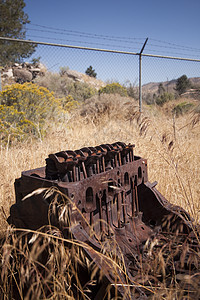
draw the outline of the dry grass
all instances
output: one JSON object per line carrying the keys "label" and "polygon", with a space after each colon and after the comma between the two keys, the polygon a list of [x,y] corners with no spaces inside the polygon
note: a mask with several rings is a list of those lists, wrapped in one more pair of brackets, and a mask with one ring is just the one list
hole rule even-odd
{"label": "dry grass", "polygon": [[[158,181],[158,189],[170,202],[181,206],[188,211],[197,223],[200,217],[200,204],[199,200],[200,196],[199,184],[200,180],[200,155],[199,151],[200,147],[200,125],[198,122],[193,128],[191,125],[192,115],[184,115],[174,120],[170,115],[157,108],[145,107],[144,114],[140,115],[134,109],[135,104],[125,101],[119,105],[113,105],[111,110],[108,106],[106,111],[95,109],[99,106],[97,105],[84,113],[82,108],[71,116],[69,122],[65,124],[61,123],[53,125],[46,138],[42,141],[37,141],[33,140],[26,143],[10,147],[0,149],[0,174],[1,178],[0,189],[0,204],[2,208],[2,215],[9,216],[9,207],[15,202],[13,185],[15,178],[20,177],[21,171],[39,167],[45,165],[45,158],[51,153],[69,149],[78,149],[85,146],[94,146],[104,143],[112,143],[118,141],[122,141],[126,143],[133,143],[136,145],[135,154],[148,159],[148,165],[149,181]],[[64,246],[66,241],[60,240],[60,244],[63,252],[57,256],[58,252],[58,240],[54,239],[45,244],[48,235],[43,240],[39,239],[34,249],[29,249],[21,245],[19,240],[12,234],[8,234],[7,239],[9,239],[8,243],[15,246],[10,250],[13,254],[14,249],[20,249],[17,254],[17,259],[21,254],[25,262],[23,266],[30,267],[35,275],[34,279],[39,282],[36,287],[40,294],[41,299],[53,282],[55,289],[54,297],[59,294],[60,299],[65,299],[67,294],[69,298],[74,299],[73,290],[66,294],[70,290],[69,283],[71,277],[66,280],[66,269],[68,276],[75,276],[76,268],[72,268],[78,264],[73,257],[73,260],[70,253]],[[34,263],[24,256],[26,252],[29,257],[30,252],[35,250],[41,243],[55,250],[55,254],[52,258],[53,261],[58,260],[56,266],[59,276],[51,273],[51,277],[43,280],[37,278],[38,274]],[[158,293],[158,298],[154,293],[154,299],[173,299],[169,297],[176,297],[176,292],[168,290],[168,297],[165,292],[162,295]],[[160,265],[164,255],[160,252],[154,257],[155,267],[155,274],[158,272],[156,266]],[[0,220],[1,235],[5,235],[5,230],[7,227],[6,219],[2,217]],[[65,260],[64,269],[61,271],[59,264]],[[38,257],[34,251],[34,260],[37,261]],[[66,263],[72,260],[73,262],[71,266]],[[79,258],[81,254],[73,256]],[[74,249],[75,252],[80,250]],[[8,280],[7,284],[11,284]],[[182,299],[179,294],[179,299]],[[162,267],[160,271],[162,274]]]}
{"label": "dry grass", "polygon": [[[165,235],[159,234],[146,241],[142,248],[138,249],[138,255],[130,256],[128,265],[114,237],[103,241],[97,238],[95,243],[101,245],[102,252],[97,250],[88,244],[73,239],[70,232],[76,224],[69,220],[70,216],[68,208],[71,200],[53,188],[51,189],[41,189],[40,193],[45,191],[45,198],[53,196],[54,200],[50,207],[52,224],[42,228],[36,232],[29,230],[8,228],[0,254],[1,262],[0,293],[1,299],[92,299],[91,295],[99,284],[103,282],[106,273],[116,284],[107,285],[105,299],[132,299],[132,295],[140,297],[144,294],[151,299],[197,299],[200,295],[199,275],[200,261],[193,235],[190,235],[190,243],[194,244],[190,246],[184,235],[177,236],[172,234]],[[93,260],[89,260],[86,251],[102,266],[100,270]],[[92,226],[88,232],[92,238],[94,234]],[[119,285],[122,298],[118,297]],[[185,272],[180,271],[185,268]],[[53,226],[54,222],[57,226]]]}
{"label": "dry grass", "polygon": [[[49,154],[64,150],[70,149],[74,150],[86,146],[94,146],[103,143],[112,143],[116,141],[122,141],[126,143],[133,143],[136,145],[135,154],[148,159],[148,169],[150,181],[158,180],[158,188],[161,192],[170,202],[178,204],[184,207],[198,219],[200,216],[199,196],[200,196],[199,186],[200,178],[200,156],[199,152],[200,146],[200,126],[198,122],[193,128],[188,124],[191,122],[191,115],[185,115],[178,118],[174,122],[171,116],[164,114],[162,110],[153,108],[145,108],[142,116],[135,112],[135,102],[130,105],[130,101],[125,100],[121,105],[112,104],[112,109],[108,108],[106,112],[94,110],[95,104],[92,105],[85,116],[82,108],[65,123],[53,124],[46,138],[42,141],[29,140],[25,143],[16,145],[12,147],[0,148],[0,174],[1,178],[0,189],[0,204],[4,209],[7,217],[9,213],[9,207],[15,201],[13,184],[15,179],[21,176],[21,171],[39,167],[45,165],[45,159]],[[0,227],[2,231],[6,226],[5,222],[1,220]],[[111,104],[114,99],[111,96]],[[79,116],[83,113],[83,117]]]}

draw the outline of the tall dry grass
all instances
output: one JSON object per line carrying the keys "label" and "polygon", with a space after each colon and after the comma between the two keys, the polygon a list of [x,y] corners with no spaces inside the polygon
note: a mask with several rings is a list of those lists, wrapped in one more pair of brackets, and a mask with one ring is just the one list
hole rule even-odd
{"label": "tall dry grass", "polygon": [[[123,254],[115,238],[114,231],[112,238],[106,237],[102,240],[96,235],[92,227],[88,224],[87,233],[95,243],[95,247],[82,241],[73,239],[70,233],[77,224],[75,220],[70,220],[69,205],[73,201],[54,188],[38,190],[34,193],[44,193],[46,199],[53,196],[53,201],[51,205],[50,224],[37,231],[9,228],[6,233],[0,254],[0,299],[85,299],[92,300],[101,285],[103,289],[96,299],[147,299],[197,299],[200,295],[200,275],[198,271],[200,267],[200,262],[197,245],[194,235],[190,235],[189,241],[193,245],[188,244],[188,238],[184,235],[177,236],[172,233],[166,235],[158,234],[150,238],[133,253],[129,253],[129,261]],[[105,274],[110,278],[110,283],[105,279]],[[91,258],[87,257],[89,252]]]}
{"label": "tall dry grass", "polygon": [[[148,159],[148,166],[149,181],[158,181],[158,189],[170,202],[181,206],[188,211],[197,223],[200,217],[199,189],[200,175],[200,129],[200,122],[192,126],[193,114],[187,114],[175,119],[172,115],[157,107],[145,107],[142,115],[138,113],[135,102],[119,97],[106,95],[103,99],[97,96],[87,101],[84,107],[81,107],[70,115],[68,122],[53,124],[45,139],[41,141],[30,140],[25,143],[0,148],[0,204],[2,208],[2,217],[0,221],[1,233],[4,237],[7,226],[6,219],[9,214],[9,208],[15,201],[13,181],[21,175],[21,171],[36,168],[45,165],[45,158],[51,153],[69,149],[75,150],[85,146],[94,146],[104,143],[112,143],[118,141],[136,144],[135,154]],[[44,296],[50,285],[55,287],[54,298],[58,292],[60,299],[70,297],[74,299],[73,291],[69,287],[70,277],[66,280],[66,269],[69,268],[68,276],[76,276],[76,267],[78,263],[72,259],[70,252],[64,247],[65,241],[61,239],[59,245],[63,252],[58,254],[58,240],[54,239],[49,242],[48,235],[44,237],[48,240],[47,246],[55,250],[51,260],[56,263],[59,276],[51,273],[47,281],[38,278],[37,268],[34,270],[38,257],[35,252],[38,245],[45,243],[45,239],[38,238],[34,251],[24,248],[19,240],[12,234],[7,233],[10,244],[14,245],[14,249],[21,249],[16,257],[22,256],[26,265],[32,269],[37,283],[38,295]],[[154,287],[150,286],[154,299],[170,299],[178,295],[179,285],[175,291],[167,288],[167,293],[160,294]],[[154,258],[155,274],[162,271],[161,262],[164,256],[159,251]],[[30,251],[33,251],[34,262],[29,260]],[[64,269],[60,269],[59,263],[64,261]],[[67,262],[73,260],[70,267]],[[23,267],[19,264],[18,268]]]}
{"label": "tall dry grass", "polygon": [[[105,95],[103,99],[93,98],[77,111],[70,116],[68,122],[53,124],[45,139],[41,141],[31,140],[14,146],[0,147],[0,205],[8,217],[9,213],[9,206],[15,202],[14,188],[13,184],[15,179],[21,176],[21,171],[39,167],[45,165],[45,159],[49,154],[64,150],[70,149],[74,150],[86,146],[94,146],[103,143],[112,143],[116,141],[121,141],[136,144],[135,153],[140,156],[148,159],[148,172],[150,181],[158,180],[158,188],[163,195],[171,202],[182,206],[191,213],[194,218],[198,221],[200,214],[200,206],[199,202],[200,162],[200,122],[193,127],[191,126],[192,114],[187,114],[175,119],[169,114],[165,114],[162,109],[154,107],[145,107],[142,116],[138,115],[135,101],[131,102],[125,98]],[[1,230],[5,229],[7,225],[5,221],[1,217],[0,226]]]}

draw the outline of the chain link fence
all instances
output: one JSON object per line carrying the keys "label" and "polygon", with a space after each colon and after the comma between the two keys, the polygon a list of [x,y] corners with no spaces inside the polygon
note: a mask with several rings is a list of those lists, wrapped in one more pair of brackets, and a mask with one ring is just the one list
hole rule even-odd
{"label": "chain link fence", "polygon": [[[135,92],[135,98],[139,99],[139,93],[141,88],[143,99],[146,99],[148,94],[152,94],[157,92],[158,83],[165,82],[165,87],[167,92],[170,92],[173,85],[168,84],[175,82],[177,78],[178,78],[184,74],[189,78],[193,78],[200,77],[200,60],[176,57],[171,57],[139,53],[118,51],[114,50],[82,47],[77,46],[28,41],[5,38],[0,37],[0,44],[5,43],[29,43],[33,43],[37,45],[34,52],[31,57],[22,59],[25,62],[30,62],[39,60],[45,67],[48,72],[59,73],[64,67],[84,74],[86,70],[91,65],[97,74],[97,78],[105,83],[119,82],[122,85],[134,88]],[[200,82],[196,81],[196,86],[200,85]],[[148,83],[156,83],[151,85]]]}

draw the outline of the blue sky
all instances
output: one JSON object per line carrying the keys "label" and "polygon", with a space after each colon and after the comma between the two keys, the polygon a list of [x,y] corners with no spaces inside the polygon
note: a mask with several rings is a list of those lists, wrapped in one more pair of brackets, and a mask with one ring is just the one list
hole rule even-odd
{"label": "blue sky", "polygon": [[[139,52],[146,38],[149,37],[144,53],[153,54],[193,58],[200,59],[200,37],[199,33],[200,23],[200,0],[145,0],[141,1],[127,0],[119,1],[107,0],[95,1],[87,0],[83,1],[51,0],[25,0],[26,6],[25,11],[28,15],[31,22],[27,27],[27,38],[37,41],[43,41],[62,44],[66,44],[86,46],[98,48],[107,48],[126,51]],[[162,74],[159,66],[160,62],[153,60],[149,69],[150,74],[159,73],[158,75],[151,78],[144,77],[144,82],[151,81],[162,81],[166,79],[173,79],[178,76],[183,72],[190,77],[200,76],[200,63],[196,63],[181,67],[179,62],[180,72],[173,68],[173,64],[166,63],[166,74]],[[105,78],[102,69],[103,62],[99,63],[92,60],[92,55],[90,56],[99,77]],[[112,75],[112,79],[118,78],[117,72],[123,63],[118,62],[114,62],[115,66],[119,64],[119,68],[114,68],[108,77]],[[71,65],[68,64],[70,68],[78,67],[72,62],[76,55],[75,52],[70,58]],[[83,71],[85,66],[81,65],[79,71]],[[131,80],[137,79],[136,72]],[[121,76],[121,80],[127,79]],[[90,60],[85,58],[86,63]],[[144,64],[147,72],[148,69]],[[48,52],[46,56],[47,61]]]}

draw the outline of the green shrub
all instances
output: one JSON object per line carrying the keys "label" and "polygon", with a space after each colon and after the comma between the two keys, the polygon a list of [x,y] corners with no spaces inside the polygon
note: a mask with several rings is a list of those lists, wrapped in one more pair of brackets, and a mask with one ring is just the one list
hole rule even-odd
{"label": "green shrub", "polygon": [[67,66],[63,66],[65,67],[60,67],[59,75],[62,77],[62,76],[66,75],[66,74],[69,69],[69,67]]}
{"label": "green shrub", "polygon": [[189,112],[193,107],[195,105],[192,103],[183,102],[181,103],[180,103],[173,108],[172,113],[175,114],[176,118],[177,117],[184,114],[185,113]]}
{"label": "green shrub", "polygon": [[186,92],[191,86],[190,80],[188,79],[186,75],[183,75],[176,80],[176,85],[175,90],[177,91],[178,95],[180,95]]}
{"label": "green shrub", "polygon": [[46,72],[44,76],[38,76],[33,82],[39,86],[41,86],[47,88],[49,91],[54,92],[55,97],[63,97],[68,95],[67,90],[67,86],[65,80],[63,80],[62,76],[56,73]]}
{"label": "green shrub", "polygon": [[169,101],[174,99],[174,95],[170,93],[166,92],[165,92],[159,96],[155,99],[155,103],[160,106],[163,106],[163,104]]}
{"label": "green shrub", "polygon": [[127,97],[128,96],[126,88],[122,86],[118,83],[110,83],[112,84],[107,84],[106,86],[99,89],[99,94],[105,93],[108,94],[118,94],[123,97]]}
{"label": "green shrub", "polygon": [[92,66],[90,66],[86,69],[85,74],[87,75],[91,77],[97,78],[95,77],[97,77],[97,73],[95,71]]}
{"label": "green shrub", "polygon": [[132,98],[137,99],[138,97],[138,88],[134,86],[134,85],[130,83],[128,87],[126,87],[127,93],[128,96]]}
{"label": "green shrub", "polygon": [[66,74],[65,76],[65,68],[61,68],[60,74],[49,73],[51,72],[47,73],[43,77],[39,77],[34,81],[40,86],[46,87],[49,90],[54,92],[55,96],[60,98],[65,97],[70,95],[72,96],[74,100],[81,102],[97,94],[97,90],[89,85],[89,84],[82,82],[74,82],[71,78],[70,80]]}
{"label": "green shrub", "polygon": [[71,83],[67,86],[68,92],[75,100],[80,102],[85,101],[85,100],[90,98],[96,94],[97,94],[97,90],[86,83],[78,82],[69,82]]}

